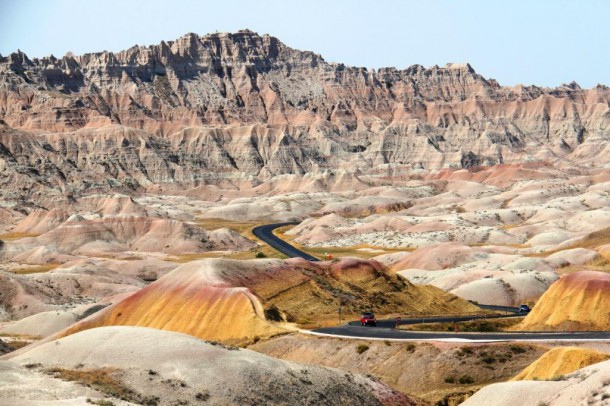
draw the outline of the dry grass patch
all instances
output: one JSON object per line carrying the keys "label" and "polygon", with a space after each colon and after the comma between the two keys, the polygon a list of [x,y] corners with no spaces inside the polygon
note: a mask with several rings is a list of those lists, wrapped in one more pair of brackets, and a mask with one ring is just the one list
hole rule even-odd
{"label": "dry grass patch", "polygon": [[38,234],[28,233],[24,233],[8,232],[10,233],[0,234],[0,240],[3,241],[12,241],[27,238],[36,237],[40,235]]}
{"label": "dry grass patch", "polygon": [[61,263],[48,263],[50,264],[45,264],[29,266],[15,269],[11,270],[12,273],[19,274],[28,274],[43,273],[48,272],[62,265]]}
{"label": "dry grass patch", "polygon": [[515,318],[503,319],[486,319],[463,322],[452,323],[448,322],[444,323],[424,323],[412,325],[400,325],[398,329],[412,331],[454,331],[454,327],[457,327],[457,331],[462,332],[495,332],[510,331],[510,327],[517,325],[524,317],[513,317]]}
{"label": "dry grass patch", "polygon": [[55,367],[45,370],[46,373],[62,380],[76,382],[82,385],[92,388],[109,396],[134,403],[145,405],[157,405],[160,399],[156,397],[146,397],[136,392],[124,384],[120,379],[121,371],[115,368],[107,368],[109,367],[94,369],[68,369]]}

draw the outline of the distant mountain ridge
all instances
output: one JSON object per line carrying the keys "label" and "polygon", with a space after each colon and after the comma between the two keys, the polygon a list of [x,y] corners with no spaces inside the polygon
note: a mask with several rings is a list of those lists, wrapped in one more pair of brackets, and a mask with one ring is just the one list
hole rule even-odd
{"label": "distant mountain ridge", "polygon": [[[91,187],[67,173],[76,170],[91,173],[95,187],[140,189],[168,183],[192,187],[246,176],[262,182],[281,174],[302,175],[340,169],[365,173],[379,169],[380,165],[396,165],[416,169],[454,168],[560,159],[582,162],[590,160],[592,151],[605,148],[610,132],[610,89],[602,85],[586,90],[573,83],[552,89],[533,86],[501,87],[495,80],[482,77],[468,64],[450,64],[425,68],[417,64],[403,70],[388,68],[373,70],[329,63],[316,53],[289,48],[276,38],[245,30],[234,33],[219,33],[200,36],[190,33],[174,41],[117,52],[102,52],[30,59],[21,51],[0,57],[0,141],[0,155],[5,173],[33,185],[84,192]],[[86,143],[75,131],[90,138]]]}

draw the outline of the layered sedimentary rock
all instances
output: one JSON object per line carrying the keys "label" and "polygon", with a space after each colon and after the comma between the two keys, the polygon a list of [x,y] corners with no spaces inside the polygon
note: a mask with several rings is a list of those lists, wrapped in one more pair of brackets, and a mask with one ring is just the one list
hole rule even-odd
{"label": "layered sedimentary rock", "polygon": [[381,316],[390,314],[475,313],[481,310],[465,301],[434,287],[417,287],[387,274],[387,269],[374,261],[344,259],[336,263],[325,262],[313,263],[301,259],[240,261],[223,259],[207,259],[182,265],[167,275],[113,306],[107,308],[65,330],[61,335],[68,335],[82,330],[111,325],[122,325],[148,327],[184,333],[207,340],[218,340],[231,343],[244,343],[257,337],[267,337],[287,330],[286,322],[309,326],[336,325],[337,306],[342,306],[344,319],[356,319],[361,309],[372,309]]}
{"label": "layered sedimentary rock", "polygon": [[603,272],[583,271],[565,276],[553,284],[542,296],[532,311],[517,327],[521,330],[580,330],[589,331],[593,330],[604,331],[610,329],[610,274]]}
{"label": "layered sedimentary rock", "polygon": [[332,174],[336,170],[357,174],[409,168],[474,167],[485,165],[536,160],[607,161],[606,143],[610,126],[610,90],[602,85],[586,90],[573,83],[552,89],[529,86],[504,87],[476,73],[468,63],[427,68],[417,65],[401,70],[393,68],[372,70],[328,62],[315,53],[292,49],[273,37],[244,30],[233,34],[188,35],[154,46],[135,46],[122,52],[103,52],[32,59],[20,51],[0,58],[0,164],[2,196],[40,201],[47,190],[66,196],[110,189],[130,191],[163,187],[181,190],[208,184],[247,188],[282,174]]}
{"label": "layered sedimentary rock", "polygon": [[[376,380],[359,375],[332,369],[279,360],[250,350],[210,343],[182,334],[145,328],[127,327],[107,327],[84,332],[9,354],[2,362],[0,373],[0,397],[6,405],[111,403],[116,404],[198,404],[221,405],[252,404],[305,404],[414,405],[422,405],[418,400],[396,391]],[[52,381],[49,376],[60,377],[62,372],[81,377],[90,373],[97,379],[84,391],[84,386],[68,384],[59,380]],[[60,374],[51,375],[51,370]]]}
{"label": "layered sedimentary rock", "polygon": [[543,355],[520,373],[513,379],[514,381],[527,380],[543,380],[556,379],[560,378],[564,375],[571,373],[579,369],[610,359],[610,355],[605,353],[586,348],[570,347],[558,347],[550,350]]}

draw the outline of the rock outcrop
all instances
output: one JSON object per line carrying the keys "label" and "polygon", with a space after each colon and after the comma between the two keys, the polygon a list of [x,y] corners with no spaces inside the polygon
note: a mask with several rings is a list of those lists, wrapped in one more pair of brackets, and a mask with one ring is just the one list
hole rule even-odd
{"label": "rock outcrop", "polygon": [[542,296],[529,315],[517,326],[519,330],[531,331],[542,330],[560,330],[607,331],[610,327],[610,274],[604,272],[582,271],[562,277],[549,288]]}
{"label": "rock outcrop", "polygon": [[0,189],[4,198],[42,201],[50,192],[69,198],[93,191],[116,190],[127,192],[163,188],[177,190],[210,184],[234,187],[253,187],[280,174],[331,174],[338,169],[357,174],[376,171],[385,166],[412,169],[456,168],[538,160],[589,162],[594,155],[597,163],[607,162],[606,146],[610,124],[610,90],[602,85],[586,90],[573,83],[552,89],[529,86],[501,87],[495,80],[482,77],[467,63],[427,68],[417,65],[402,70],[391,68],[372,70],[327,62],[315,53],[292,49],[273,37],[246,30],[231,34],[188,35],[153,46],[136,46],[118,53],[105,52],[36,59],[18,51],[0,59]]}
{"label": "rock outcrop", "polygon": [[573,347],[558,347],[552,349],[547,352],[516,376],[515,376],[512,381],[533,380],[559,380],[565,375],[593,364],[605,361],[610,359],[610,354],[603,353],[592,349]]}
{"label": "rock outcrop", "polygon": [[380,316],[403,314],[477,313],[478,308],[464,300],[432,287],[417,287],[389,275],[384,267],[374,261],[344,259],[335,263],[327,262],[314,263],[299,259],[282,260],[276,259],[262,259],[247,261],[223,259],[206,259],[185,264],[115,305],[107,308],[61,332],[62,336],[101,326],[120,325],[148,327],[184,333],[204,339],[239,344],[287,331],[287,322],[310,327],[336,324],[337,306],[342,305],[342,314],[345,319],[356,319],[362,308],[372,309]]}
{"label": "rock outcrop", "polygon": [[[370,378],[333,369],[282,361],[250,350],[210,343],[182,334],[137,327],[107,327],[84,332],[24,349],[19,353],[9,354],[2,362],[0,373],[0,396],[6,404],[38,404],[45,403],[76,404],[121,402],[117,397],[135,404],[201,404],[220,405],[249,404],[312,404],[407,405],[421,405],[418,400],[391,389],[386,385]],[[97,379],[88,386],[103,393],[88,393],[64,386],[61,391],[57,391],[58,384],[41,379],[32,379],[32,372],[39,376],[52,376],[62,379],[62,373],[71,375],[71,381],[83,382],[88,373]]]}

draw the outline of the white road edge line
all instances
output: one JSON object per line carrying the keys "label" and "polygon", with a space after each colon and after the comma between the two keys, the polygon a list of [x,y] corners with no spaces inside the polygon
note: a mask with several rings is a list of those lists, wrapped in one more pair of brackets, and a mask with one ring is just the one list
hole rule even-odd
{"label": "white road edge line", "polygon": [[489,339],[475,340],[459,338],[400,338],[388,338],[366,337],[353,336],[337,335],[325,333],[321,333],[308,330],[296,330],[301,333],[318,336],[336,338],[371,341],[389,341],[400,342],[423,341],[453,342],[456,343],[476,343],[499,342],[601,342],[610,341],[610,339],[559,339],[561,338],[553,339]]}

